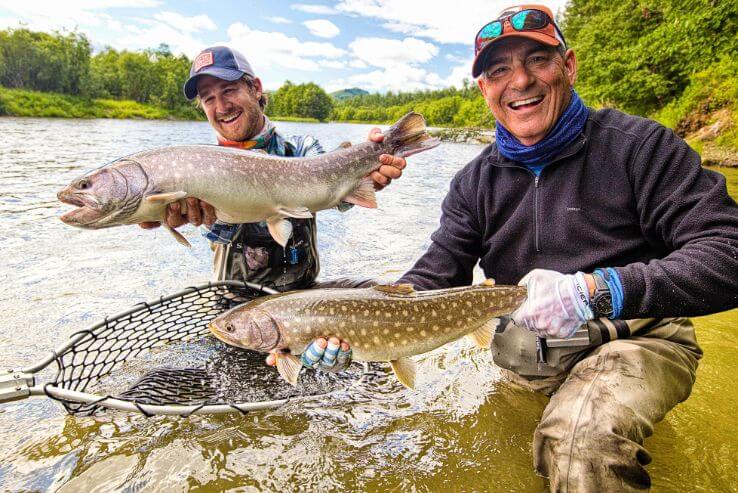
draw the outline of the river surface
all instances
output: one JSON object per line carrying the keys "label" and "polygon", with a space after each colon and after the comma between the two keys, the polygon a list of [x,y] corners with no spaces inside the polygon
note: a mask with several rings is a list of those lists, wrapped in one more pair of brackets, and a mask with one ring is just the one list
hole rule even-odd
{"label": "river surface", "polygon": [[[486,353],[458,341],[421,358],[422,376],[416,391],[406,390],[387,374],[370,389],[348,396],[331,396],[245,416],[152,417],[115,412],[84,418],[68,416],[52,399],[36,398],[0,405],[0,489],[4,491],[249,491],[266,490],[541,491],[546,483],[533,472],[531,446],[533,432],[548,398],[506,384]],[[191,226],[183,229],[194,248],[181,247],[165,230],[145,231],[133,226],[88,232],[66,226],[56,218],[69,208],[56,201],[55,192],[83,171],[140,149],[177,144],[214,142],[208,123],[0,118],[0,254],[3,283],[0,292],[0,360],[6,369],[30,366],[76,331],[134,304],[210,280],[210,252],[207,243]],[[738,392],[736,359],[738,310],[696,319],[698,337],[706,353],[691,398],[672,411],[645,443],[655,459],[649,467],[656,491],[735,491],[738,484]],[[378,196],[379,210],[326,211],[318,214],[322,277],[365,276],[394,280],[427,248],[429,235],[437,225],[441,201],[455,172],[480,151],[481,145],[442,144],[438,149],[411,157],[405,175]],[[282,133],[313,134],[330,150],[344,140],[363,141],[369,133],[368,125],[277,123]],[[738,171],[724,169],[732,196],[738,198]]]}

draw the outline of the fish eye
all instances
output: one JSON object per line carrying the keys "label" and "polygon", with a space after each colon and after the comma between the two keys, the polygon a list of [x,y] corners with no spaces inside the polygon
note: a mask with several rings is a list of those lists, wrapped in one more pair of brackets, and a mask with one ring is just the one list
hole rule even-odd
{"label": "fish eye", "polygon": [[87,179],[82,179],[84,180],[80,180],[77,187],[82,190],[88,189],[90,186],[90,181]]}
{"label": "fish eye", "polygon": [[234,328],[232,324],[227,324],[225,327],[226,332],[231,333],[233,333],[235,329]]}

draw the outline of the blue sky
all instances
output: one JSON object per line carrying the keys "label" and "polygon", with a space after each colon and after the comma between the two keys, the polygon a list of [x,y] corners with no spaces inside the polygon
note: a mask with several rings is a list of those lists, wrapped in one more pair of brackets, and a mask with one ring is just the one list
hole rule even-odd
{"label": "blue sky", "polygon": [[[237,1],[232,0],[179,2],[163,0],[0,0],[0,28],[24,26],[34,30],[76,29],[86,34],[97,50],[107,45],[118,49],[139,50],[167,43],[175,53],[184,53],[192,59],[202,48],[216,44],[224,44],[243,51],[267,89],[276,90],[286,79],[298,83],[313,81],[330,91],[357,86],[372,92],[401,91],[459,86],[464,78],[470,78],[473,37],[482,24],[492,19],[511,0],[375,0],[301,1],[267,0]],[[555,13],[564,7],[565,0],[544,1]]]}

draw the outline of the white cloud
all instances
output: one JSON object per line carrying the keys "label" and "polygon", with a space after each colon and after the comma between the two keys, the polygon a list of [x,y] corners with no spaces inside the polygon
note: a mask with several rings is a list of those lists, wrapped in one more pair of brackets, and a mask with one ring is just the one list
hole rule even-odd
{"label": "white cloud", "polygon": [[361,60],[355,59],[354,59],[349,62],[349,66],[353,68],[363,69],[369,67],[366,63]]}
{"label": "white cloud", "polygon": [[393,68],[397,66],[414,65],[427,62],[438,54],[438,48],[433,44],[414,38],[407,38],[403,40],[380,38],[357,38],[348,45],[355,58],[369,65],[382,68]]}
{"label": "white cloud", "polygon": [[291,7],[294,10],[302,11],[302,12],[321,15],[334,15],[339,13],[336,9],[324,5],[310,4],[292,4]]}
{"label": "white cloud", "polygon": [[158,20],[174,28],[180,29],[187,32],[196,32],[208,30],[213,30],[217,29],[216,24],[206,15],[199,15],[191,17],[187,17],[175,12],[167,11],[156,13],[153,17]]}
{"label": "white cloud", "polygon": [[[457,0],[451,5],[445,2],[435,2],[424,0],[341,0],[336,7],[339,11],[364,17],[376,18],[386,21],[385,28],[416,37],[426,37],[442,43],[462,43],[471,46],[474,36],[483,23],[496,17],[501,10],[510,5],[510,0]],[[543,2],[555,13],[566,5],[566,0],[551,0]]]}
{"label": "white cloud", "polygon": [[329,21],[324,19],[318,19],[314,20],[310,20],[303,23],[314,36],[325,38],[331,38],[336,36],[340,33],[340,29],[336,25]]}
{"label": "white cloud", "polygon": [[341,69],[346,67],[345,63],[335,60],[319,60],[318,62],[321,67],[336,69]]}
{"label": "white cloud", "polygon": [[267,20],[276,24],[291,24],[292,22],[291,20],[284,17],[276,16],[272,17],[266,17]]}
{"label": "white cloud", "polygon": [[338,60],[347,54],[346,50],[341,49],[328,42],[305,42],[280,32],[270,32],[254,30],[245,24],[238,22],[231,25],[227,31],[229,40],[226,44],[235,48],[244,53],[258,75],[263,70],[275,67],[283,67],[295,70],[318,71],[320,65],[317,60]]}

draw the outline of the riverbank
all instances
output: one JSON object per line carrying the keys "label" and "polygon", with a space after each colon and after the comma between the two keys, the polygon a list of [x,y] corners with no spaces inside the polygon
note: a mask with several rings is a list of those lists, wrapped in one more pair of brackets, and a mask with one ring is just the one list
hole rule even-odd
{"label": "riverbank", "polygon": [[0,87],[0,116],[37,117],[66,118],[101,118],[124,119],[169,120],[205,120],[204,115],[194,107],[184,107],[173,110],[129,100],[92,99],[55,93],[49,93],[16,89],[9,89]]}

